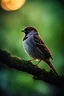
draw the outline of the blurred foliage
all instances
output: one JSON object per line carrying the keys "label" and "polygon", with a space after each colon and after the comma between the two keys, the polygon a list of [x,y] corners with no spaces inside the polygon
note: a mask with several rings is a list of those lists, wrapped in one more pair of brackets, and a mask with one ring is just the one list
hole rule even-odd
{"label": "blurred foliage", "polygon": [[[5,11],[1,8],[0,9],[0,48],[5,49],[9,51],[17,56],[18,56],[23,59],[27,60],[31,59],[25,52],[22,45],[22,42],[24,35],[25,34],[21,33],[21,30],[27,26],[34,26],[39,32],[41,36],[44,40],[52,52],[54,60],[52,62],[54,65],[57,71],[60,75],[63,74],[64,74],[64,12],[63,1],[51,0],[26,0],[26,2],[24,6],[18,10],[17,11],[13,11],[9,12]],[[1,91],[3,95],[1,96],[56,96],[55,87],[52,86],[44,83],[45,82],[37,81],[33,81],[31,76],[23,72],[19,72],[15,70],[14,71],[5,67],[4,68],[0,68],[0,91]],[[39,65],[39,67],[44,68],[47,70],[49,70],[48,66],[43,62],[42,61]],[[37,64],[37,61],[36,62]],[[5,95],[6,94],[8,95]]]}

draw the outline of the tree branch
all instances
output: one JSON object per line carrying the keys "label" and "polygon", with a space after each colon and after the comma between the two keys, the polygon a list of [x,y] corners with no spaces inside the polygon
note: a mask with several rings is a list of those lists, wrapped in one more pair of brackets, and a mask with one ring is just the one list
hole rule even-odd
{"label": "tree branch", "polygon": [[17,69],[17,70],[26,72],[34,76],[34,79],[39,80],[45,81],[46,82],[50,84],[52,84],[60,88],[60,87],[64,87],[64,76],[58,76],[54,74],[56,73],[51,72],[53,71],[48,72],[44,69],[41,69],[37,67],[34,67],[36,66],[31,63],[31,62],[23,60],[22,60],[19,58],[12,55],[7,51],[3,50],[0,50],[0,67],[2,65],[6,65],[10,68]]}

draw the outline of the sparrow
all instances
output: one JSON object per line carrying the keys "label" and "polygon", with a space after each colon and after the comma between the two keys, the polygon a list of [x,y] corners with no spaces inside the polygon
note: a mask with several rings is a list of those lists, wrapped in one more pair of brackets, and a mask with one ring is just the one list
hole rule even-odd
{"label": "sparrow", "polygon": [[27,27],[23,30],[21,31],[25,33],[25,35],[23,39],[23,44],[25,51],[29,54],[30,58],[31,56],[33,61],[34,60],[38,59],[39,60],[37,64],[37,65],[42,61],[44,61],[47,65],[48,63],[48,66],[54,71],[52,72],[56,72],[54,73],[58,75],[50,60],[50,59],[54,59],[52,58],[52,54],[44,42],[41,38],[37,30],[38,29],[33,28],[35,27],[28,26],[30,27]]}

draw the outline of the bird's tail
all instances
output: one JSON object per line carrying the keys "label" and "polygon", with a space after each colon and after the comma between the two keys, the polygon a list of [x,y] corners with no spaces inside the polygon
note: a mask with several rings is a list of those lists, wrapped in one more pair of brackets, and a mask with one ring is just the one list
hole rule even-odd
{"label": "bird's tail", "polygon": [[45,60],[45,61],[49,66],[55,73],[55,74],[59,75],[58,74],[55,69],[50,60],[48,59]]}

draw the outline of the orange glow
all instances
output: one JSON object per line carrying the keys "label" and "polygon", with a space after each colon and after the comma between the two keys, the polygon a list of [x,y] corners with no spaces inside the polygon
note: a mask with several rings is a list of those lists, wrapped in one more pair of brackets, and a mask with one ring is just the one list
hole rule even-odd
{"label": "orange glow", "polygon": [[6,10],[10,11],[10,9],[8,9],[7,5],[5,4],[9,2],[9,0],[2,0],[1,3],[1,7]]}
{"label": "orange glow", "polygon": [[1,3],[1,7],[6,10],[8,11],[20,9],[19,8],[24,5],[25,1],[26,0],[2,0]]}

